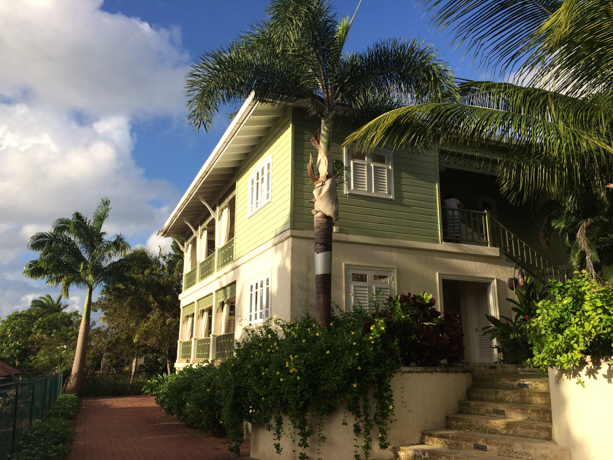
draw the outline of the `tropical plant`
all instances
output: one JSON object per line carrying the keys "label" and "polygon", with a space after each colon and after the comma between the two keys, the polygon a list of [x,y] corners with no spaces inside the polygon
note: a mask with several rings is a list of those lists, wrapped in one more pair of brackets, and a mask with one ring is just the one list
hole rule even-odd
{"label": "tropical plant", "polygon": [[23,274],[29,278],[46,280],[46,284],[54,286],[61,285],[62,295],[67,298],[69,294],[69,288],[74,286],[86,289],[86,296],[71,375],[65,392],[79,394],[81,388],[87,348],[89,341],[90,319],[93,289],[118,279],[125,275],[131,267],[130,261],[122,257],[130,251],[129,245],[121,235],[115,235],[113,239],[107,239],[102,227],[111,210],[110,201],[104,197],[94,212],[92,221],[77,211],[71,218],[59,218],[53,223],[50,232],[37,232],[28,240],[28,250],[39,251],[39,258],[26,263]]}
{"label": "tropical plant", "polygon": [[31,309],[43,314],[54,313],[58,313],[63,311],[69,306],[66,304],[62,304],[61,300],[63,296],[59,295],[55,300],[48,294],[45,295],[33,300],[30,305]]}
{"label": "tropical plant", "polygon": [[487,316],[492,325],[482,329],[484,335],[488,335],[492,341],[496,340],[495,348],[498,352],[499,361],[506,364],[524,364],[533,358],[533,348],[529,338],[529,323],[536,315],[539,302],[546,299],[549,295],[548,289],[537,280],[533,281],[528,276],[523,284],[515,278],[515,293],[518,299],[507,298],[506,300],[515,305],[511,310],[514,314],[513,318],[502,316],[498,319],[491,315]]}
{"label": "tropical plant", "polygon": [[[314,184],[314,230],[316,258],[331,259],[316,255],[332,251],[332,223],[338,216],[338,202],[332,163],[329,159],[334,121],[343,115],[362,121],[409,102],[441,101],[455,90],[450,70],[439,61],[433,49],[418,42],[394,39],[378,42],[363,52],[343,52],[353,20],[346,18],[338,20],[327,0],[272,0],[266,10],[267,19],[255,25],[228,46],[205,52],[193,67],[187,79],[188,119],[197,128],[210,129],[221,106],[226,103],[241,101],[250,96],[257,102],[302,104],[320,120],[320,129],[311,140],[319,153],[315,172],[310,164],[308,170]],[[316,276],[316,296],[317,320],[322,327],[328,327],[331,311],[331,267],[325,267]]]}

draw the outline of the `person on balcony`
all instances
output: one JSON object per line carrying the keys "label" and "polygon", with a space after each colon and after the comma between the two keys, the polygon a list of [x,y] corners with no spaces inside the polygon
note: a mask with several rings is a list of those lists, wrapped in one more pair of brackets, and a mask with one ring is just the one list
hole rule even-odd
{"label": "person on balcony", "polygon": [[461,227],[460,216],[458,211],[464,207],[461,201],[452,194],[448,193],[443,201],[444,208],[447,208],[447,223],[448,237],[453,241],[459,242],[461,238]]}

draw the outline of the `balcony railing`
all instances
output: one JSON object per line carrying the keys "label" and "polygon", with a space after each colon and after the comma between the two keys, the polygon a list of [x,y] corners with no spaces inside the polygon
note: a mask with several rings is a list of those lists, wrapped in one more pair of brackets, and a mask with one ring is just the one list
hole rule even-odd
{"label": "balcony railing", "polygon": [[196,343],[196,359],[209,360],[210,358],[210,345],[211,341],[210,336],[206,338],[198,339]]}
{"label": "balcony railing", "polygon": [[230,263],[234,260],[234,240],[232,239],[227,243],[219,248],[218,252],[217,261],[217,269],[219,269]]}
{"label": "balcony railing", "polygon": [[217,336],[216,335],[215,352],[215,359],[225,359],[232,356],[234,347],[234,332]]}
{"label": "balcony railing", "polygon": [[443,216],[443,240],[447,242],[453,242],[485,245],[498,248],[501,252],[514,261],[518,261],[521,266],[531,274],[543,280],[556,279],[564,282],[567,278],[567,274],[544,257],[490,215],[487,211],[483,212],[459,209],[442,208]]}
{"label": "balcony railing", "polygon": [[190,339],[189,341],[185,341],[181,342],[181,348],[180,359],[185,360],[189,360],[191,359],[192,347],[192,342]]}
{"label": "balcony railing", "polygon": [[198,266],[199,271],[198,282],[203,280],[214,273],[215,269],[215,253],[208,256],[204,261],[200,262],[199,267]]}
{"label": "balcony railing", "polygon": [[197,283],[197,276],[198,268],[196,267],[184,275],[184,283],[183,285],[185,290],[189,289]]}

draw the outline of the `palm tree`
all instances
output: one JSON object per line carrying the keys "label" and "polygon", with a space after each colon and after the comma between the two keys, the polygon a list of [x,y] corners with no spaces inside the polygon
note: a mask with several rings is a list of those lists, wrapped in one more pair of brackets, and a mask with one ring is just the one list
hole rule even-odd
{"label": "palm tree", "polygon": [[189,121],[197,128],[209,129],[222,104],[241,101],[251,95],[257,102],[302,103],[320,120],[320,127],[311,140],[318,152],[316,171],[309,164],[308,171],[314,183],[314,224],[315,258],[326,262],[316,266],[316,296],[317,319],[323,327],[329,325],[331,302],[331,260],[333,219],[338,219],[338,203],[334,174],[329,156],[334,120],[344,114],[362,121],[409,102],[418,103],[454,96],[455,87],[450,70],[439,61],[433,49],[415,41],[392,39],[377,43],[363,52],[343,52],[353,19],[338,20],[327,0],[271,0],[266,12],[268,19],[255,25],[228,46],[205,52],[192,68],[187,80]]}
{"label": "palm tree", "polygon": [[46,279],[46,284],[54,286],[61,285],[63,297],[68,297],[70,287],[75,286],[87,290],[72,371],[66,390],[67,393],[80,393],[87,348],[89,341],[89,332],[92,296],[94,289],[121,277],[129,267],[127,259],[121,259],[130,251],[130,246],[121,235],[115,235],[113,239],[107,239],[102,227],[111,210],[110,201],[104,197],[94,212],[92,221],[77,211],[71,218],[59,218],[53,224],[50,232],[38,232],[28,240],[28,250],[40,251],[39,258],[28,262],[24,269],[24,275],[34,279]]}
{"label": "palm tree", "polygon": [[398,145],[422,148],[436,142],[468,145],[481,149],[494,147],[507,153],[500,168],[501,189],[514,202],[524,202],[543,194],[561,201],[587,193],[602,197],[606,186],[611,180],[613,144],[611,134],[613,123],[613,75],[609,70],[613,64],[613,30],[610,26],[613,22],[608,2],[598,0],[580,1],[573,0],[505,1],[465,0],[461,2],[446,0],[422,0],[436,9],[434,21],[440,28],[451,27],[455,29],[457,43],[465,43],[486,68],[502,73],[516,70],[514,76],[530,86],[490,82],[466,82],[460,85],[460,101],[407,106],[382,115],[349,137],[347,141],[372,146],[385,141]]}
{"label": "palm tree", "polygon": [[30,305],[30,309],[40,312],[43,315],[56,313],[60,313],[66,309],[68,305],[61,302],[62,297],[61,293],[55,300],[49,294],[45,294],[47,295],[42,296],[37,299],[32,300]]}

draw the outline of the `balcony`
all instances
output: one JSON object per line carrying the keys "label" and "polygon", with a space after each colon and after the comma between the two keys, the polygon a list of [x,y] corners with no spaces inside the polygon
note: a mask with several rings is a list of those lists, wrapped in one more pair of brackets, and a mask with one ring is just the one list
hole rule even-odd
{"label": "balcony", "polygon": [[534,276],[544,280],[555,279],[566,281],[567,273],[553,264],[498,221],[487,211],[476,211],[461,209],[442,208],[443,222],[443,242],[484,245],[497,248],[513,261],[518,261],[522,268]]}
{"label": "balcony", "polygon": [[202,281],[215,272],[215,253],[209,255],[206,259],[199,264],[198,269],[199,274],[198,277],[198,281]]}
{"label": "balcony", "polygon": [[215,337],[215,359],[226,359],[231,356],[232,356],[234,347],[234,332],[230,333],[219,335]]}
{"label": "balcony", "polygon": [[221,247],[209,256],[190,271],[184,275],[183,291],[187,290],[214,274],[217,271],[234,261],[234,239],[231,239],[228,243]]}
{"label": "balcony", "polygon": [[217,254],[217,268],[218,270],[232,262],[234,259],[234,239],[231,239],[228,243],[218,249]]}
{"label": "balcony", "polygon": [[211,337],[206,338],[198,339],[196,342],[196,359],[203,360],[210,360],[210,351]]}
{"label": "balcony", "polygon": [[180,353],[180,359],[185,360],[189,360],[191,359],[192,347],[192,342],[190,339],[189,341],[185,341],[181,342]]}
{"label": "balcony", "polygon": [[184,290],[186,290],[194,286],[197,282],[197,276],[198,268],[196,267],[184,275],[184,280],[183,287],[184,285]]}

